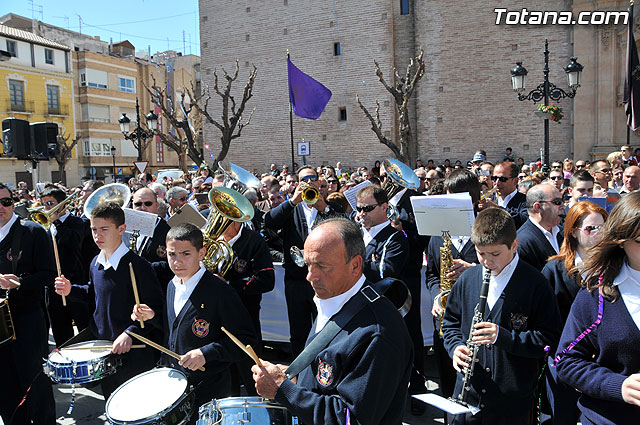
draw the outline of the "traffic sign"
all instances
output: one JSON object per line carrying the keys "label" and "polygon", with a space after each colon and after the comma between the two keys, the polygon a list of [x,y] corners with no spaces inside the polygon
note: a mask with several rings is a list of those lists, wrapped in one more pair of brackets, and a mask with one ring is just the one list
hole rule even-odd
{"label": "traffic sign", "polygon": [[303,141],[297,143],[298,156],[306,156],[310,155],[310,142],[308,141]]}
{"label": "traffic sign", "polygon": [[96,168],[94,167],[90,167],[90,175],[95,176],[96,174]]}
{"label": "traffic sign", "polygon": [[148,165],[148,161],[134,161],[133,163],[136,168],[139,172],[140,173],[144,173]]}

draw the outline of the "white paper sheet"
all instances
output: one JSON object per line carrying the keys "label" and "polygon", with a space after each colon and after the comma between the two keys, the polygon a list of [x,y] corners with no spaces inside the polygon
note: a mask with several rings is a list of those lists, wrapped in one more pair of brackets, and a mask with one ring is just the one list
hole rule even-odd
{"label": "white paper sheet", "polygon": [[450,236],[470,236],[473,223],[475,219],[471,197],[468,193],[455,193],[457,194],[422,196],[415,196],[410,198],[412,205],[419,234],[431,236],[441,236],[443,231],[449,232]]}
{"label": "white paper sheet", "polygon": [[427,393],[414,395],[412,396],[417,399],[454,415],[468,413],[473,413],[474,409],[470,407],[466,407],[441,396],[433,393]]}
{"label": "white paper sheet", "polygon": [[123,208],[125,215],[126,232],[131,233],[135,230],[139,230],[140,236],[152,237],[155,227],[156,222],[158,218],[157,214],[155,214],[143,211],[139,211],[128,208]]}
{"label": "white paper sheet", "polygon": [[356,200],[357,193],[362,189],[372,184],[368,179],[357,185],[345,191],[344,194],[347,200],[351,206],[354,211],[356,210],[357,201]]}

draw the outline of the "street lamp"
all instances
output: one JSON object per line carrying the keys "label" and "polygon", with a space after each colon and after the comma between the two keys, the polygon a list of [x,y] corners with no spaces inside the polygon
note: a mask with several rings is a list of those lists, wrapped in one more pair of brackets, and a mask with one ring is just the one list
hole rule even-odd
{"label": "street lamp", "polygon": [[113,182],[117,181],[116,180],[116,169],[115,158],[116,148],[113,146],[111,146],[110,150],[112,155],[113,163]]}
{"label": "street lamp", "polygon": [[[569,64],[564,68],[568,80],[569,92],[565,91],[549,81],[549,59],[548,40],[545,40],[544,61],[544,81],[526,95],[524,93],[526,86],[526,78],[528,71],[522,66],[522,62],[516,62],[516,67],[511,71],[512,87],[517,94],[520,101],[529,100],[537,103],[543,100],[545,105],[549,105],[549,99],[557,101],[563,98],[574,98],[580,83],[583,66],[577,62],[577,57],[572,57]],[[545,117],[544,122],[543,173],[548,173],[549,167],[549,119]]]}
{"label": "street lamp", "polygon": [[146,116],[148,130],[140,127],[140,115],[138,98],[136,98],[136,128],[130,133],[130,119],[124,112],[118,121],[125,140],[131,140],[138,152],[137,160],[142,161],[142,148],[144,140],[152,138],[154,134],[153,131],[157,129],[157,123],[158,117],[152,110]]}

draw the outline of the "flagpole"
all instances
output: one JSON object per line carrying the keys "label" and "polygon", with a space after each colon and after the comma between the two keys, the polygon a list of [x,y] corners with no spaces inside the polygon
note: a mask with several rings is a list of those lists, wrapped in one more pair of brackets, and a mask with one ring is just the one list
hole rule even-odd
{"label": "flagpole", "polygon": [[[293,113],[291,101],[291,99],[289,96],[289,104],[290,108],[289,112],[290,126],[290,134],[291,156],[291,169],[293,173],[297,173],[296,172],[294,164],[295,162],[294,155],[294,147],[293,124]],[[290,53],[288,48],[287,51],[287,60],[288,58],[287,67],[290,60]],[[289,83],[288,87],[290,91]]]}

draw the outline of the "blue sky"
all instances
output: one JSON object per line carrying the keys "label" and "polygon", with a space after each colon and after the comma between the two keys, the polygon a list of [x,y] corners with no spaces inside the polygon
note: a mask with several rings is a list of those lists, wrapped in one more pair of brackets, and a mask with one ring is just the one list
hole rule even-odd
{"label": "blue sky", "polygon": [[114,0],[108,1],[80,0],[0,0],[0,16],[10,12],[30,18],[34,17],[47,23],[79,32],[80,20],[83,34],[97,36],[108,42],[111,37],[114,42],[129,40],[139,50],[146,50],[150,44],[152,54],[158,51],[174,50],[189,54],[200,54],[198,22],[198,0]]}

